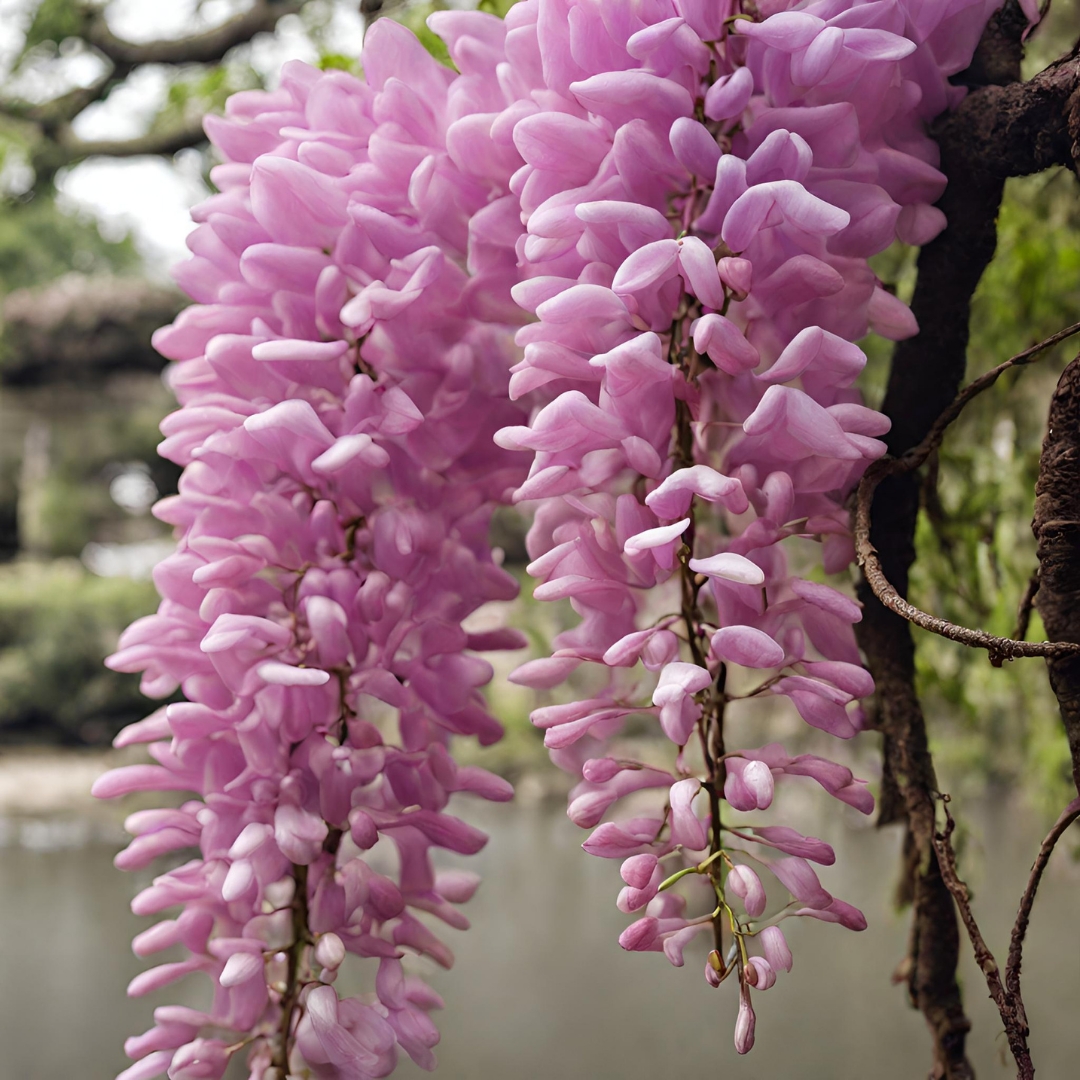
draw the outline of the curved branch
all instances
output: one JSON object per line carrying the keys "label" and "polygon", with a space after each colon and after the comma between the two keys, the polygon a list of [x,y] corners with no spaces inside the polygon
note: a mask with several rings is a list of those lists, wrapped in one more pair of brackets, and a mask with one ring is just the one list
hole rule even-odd
{"label": "curved branch", "polygon": [[1022,641],[1026,638],[1034,605],[1035,598],[1038,592],[1040,584],[1038,568],[1030,575],[1029,580],[1018,606],[1016,626],[1013,635],[1016,640]]}
{"label": "curved branch", "polygon": [[96,156],[124,158],[139,156],[171,156],[179,151],[206,141],[206,137],[201,118],[184,124],[164,126],[152,129],[143,135],[127,139],[82,140],[73,136],[68,128],[57,141],[58,156],[62,159],[61,164],[68,164]]}
{"label": "curved branch", "polygon": [[1012,933],[1005,975],[1005,987],[1013,994],[1019,994],[1019,979],[1022,962],[1022,949],[1037,889],[1056,843],[1073,822],[1080,818],[1080,798],[1076,798],[1064,810],[1042,844],[1033,865],[1020,905]]}
{"label": "curved branch", "polygon": [[945,805],[946,825],[944,832],[935,832],[934,846],[943,879],[956,904],[972,945],[976,961],[985,978],[990,995],[998,1009],[1018,1071],[1016,1080],[1033,1080],[1035,1072],[1027,1042],[1029,1031],[1026,1014],[1017,982],[1015,989],[1011,991],[1003,984],[999,967],[980,930],[971,907],[968,886],[959,878],[955,853],[950,840],[956,824],[948,810],[949,796],[941,795]]}
{"label": "curved branch", "polygon": [[303,0],[258,0],[252,8],[207,31],[183,38],[161,40],[142,43],[130,42],[113,34],[100,10],[88,11],[84,39],[116,65],[131,67],[147,64],[217,63],[233,48],[248,41],[258,33],[272,31],[283,16],[296,13],[303,7]]}
{"label": "curved branch", "polygon": [[914,625],[969,647],[986,649],[993,665],[1000,666],[1006,661],[1024,657],[1055,657],[1080,654],[1080,644],[1069,642],[1029,642],[992,635],[985,631],[961,626],[923,611],[903,598],[885,576],[876,550],[870,540],[870,515],[874,492],[882,479],[899,471],[893,468],[900,462],[891,460],[883,463],[884,468],[868,470],[858,488],[854,531],[857,559],[874,594],[883,605]]}
{"label": "curved branch", "polygon": [[876,461],[865,473],[858,487],[855,500],[854,539],[857,558],[867,584],[883,605],[909,622],[921,628],[971,647],[987,649],[993,664],[998,667],[1006,660],[1035,656],[1052,658],[1080,655],[1080,644],[1070,641],[1047,641],[1035,643],[992,635],[984,631],[962,627],[926,612],[907,601],[888,579],[871,538],[872,507],[876,489],[887,477],[904,475],[920,467],[941,444],[948,428],[974,398],[993,385],[1007,370],[1028,365],[1053,346],[1080,332],[1080,322],[1060,331],[1003,362],[964,387],[938,417],[919,445],[894,458]]}

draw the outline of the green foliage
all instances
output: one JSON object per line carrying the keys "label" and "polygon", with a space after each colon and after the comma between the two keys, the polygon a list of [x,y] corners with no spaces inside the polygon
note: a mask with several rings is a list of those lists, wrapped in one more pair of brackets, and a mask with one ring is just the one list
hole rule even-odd
{"label": "green foliage", "polygon": [[342,70],[354,75],[359,75],[361,69],[357,59],[340,53],[322,53],[316,65],[322,70]]}
{"label": "green foliage", "polygon": [[45,283],[73,269],[92,274],[132,270],[139,264],[139,257],[131,240],[109,241],[102,236],[95,221],[89,215],[64,212],[48,195],[37,195],[26,200],[0,200],[0,297],[17,288]]}
{"label": "green foliage", "polygon": [[505,17],[507,13],[517,0],[481,0],[477,6],[478,10],[492,14],[501,18]]}
{"label": "green foliage", "polygon": [[[158,427],[161,417],[173,407],[172,397],[156,378],[139,378],[140,393],[137,397],[99,392],[91,403],[85,399],[85,392],[65,392],[52,412],[41,410],[39,414],[49,425],[49,472],[36,495],[36,511],[33,523],[23,522],[25,544],[33,543],[33,549],[42,556],[79,556],[90,541],[131,539],[127,525],[142,539],[168,532],[148,517],[135,522],[115,504],[108,487],[119,468],[130,462],[144,462],[162,495],[175,490],[176,466],[160,458],[155,451],[161,437]],[[45,389],[44,394],[56,398],[57,390]]]}
{"label": "green foliage", "polygon": [[45,734],[71,742],[100,742],[148,712],[148,703],[139,693],[137,676],[110,672],[101,665],[104,657],[114,650],[119,632],[132,621],[155,610],[156,596],[152,583],[93,577],[73,560],[59,560],[46,564],[20,563],[0,568],[0,738],[7,740],[28,735],[40,740]]}
{"label": "green foliage", "polygon": [[432,13],[448,9],[447,5],[439,0],[435,2],[408,7],[400,13],[395,13],[395,18],[413,32],[431,55],[441,63],[453,67],[446,45],[428,26],[426,20]]}
{"label": "green foliage", "polygon": [[80,5],[73,0],[42,0],[34,13],[27,31],[21,55],[20,61],[32,51],[42,46],[58,45],[67,38],[78,35],[84,24],[84,18]]}
{"label": "green foliage", "polygon": [[205,68],[182,69],[173,73],[164,105],[153,121],[154,126],[178,126],[190,117],[222,112],[229,96],[239,91],[260,88],[263,84],[261,77],[248,63],[228,62]]}

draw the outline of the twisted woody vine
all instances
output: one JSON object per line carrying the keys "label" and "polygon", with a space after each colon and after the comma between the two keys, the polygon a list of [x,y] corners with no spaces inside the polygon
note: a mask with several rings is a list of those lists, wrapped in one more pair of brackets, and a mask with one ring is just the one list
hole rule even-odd
{"label": "twisted woody vine", "polygon": [[[769,811],[779,784],[874,814],[870,785],[831,758],[837,743],[872,727],[883,735],[882,819],[903,821],[914,928],[906,980],[930,1028],[933,1077],[972,1077],[955,968],[963,925],[997,1006],[1019,1078],[1035,1074],[1020,984],[1023,939],[1051,849],[1080,811],[1073,801],[1039,850],[1004,963],[995,961],[956,865],[948,800],[938,790],[915,685],[911,625],[984,649],[994,665],[1045,657],[1080,775],[1080,367],[1069,365],[1054,398],[1034,516],[1041,564],[1013,640],[950,624],[905,599],[918,501],[917,475],[963,407],[1004,371],[1034,362],[1073,325],[962,390],[970,297],[991,254],[1004,179],[1074,162],[1080,123],[1080,64],[1073,53],[1025,83],[1018,74],[1024,41],[1049,7],[1034,0],[520,0],[505,15],[446,10],[429,18],[454,63],[444,67],[392,18],[369,27],[359,77],[287,63],[276,90],[238,93],[205,127],[220,159],[177,280],[196,302],[156,336],[180,408],[164,421],[161,454],[185,468],[178,492],[154,510],[178,535],[177,551],[155,569],[160,609],[127,629],[109,666],[141,673],[149,697],[184,696],[122,732],[119,745],[145,743],[154,763],[119,767],[97,781],[96,796],[179,791],[190,799],[131,814],[119,868],[140,870],[165,853],[199,851],[135,896],[134,912],[163,918],[134,940],[140,957],[180,944],[187,958],[147,968],[128,988],[139,996],[195,973],[214,984],[209,1008],[157,1007],[151,1029],[128,1040],[126,1080],[219,1078],[239,1055],[255,1080],[358,1080],[389,1075],[401,1052],[432,1069],[439,996],[409,969],[417,953],[449,968],[454,956],[434,924],[463,929],[476,874],[433,868],[432,849],[473,855],[487,838],[466,820],[469,796],[505,802],[509,783],[450,754],[455,736],[493,744],[503,731],[482,694],[493,670],[480,654],[527,644],[517,630],[471,630],[471,614],[518,591],[488,540],[493,510],[513,503],[529,516],[528,567],[537,600],[567,602],[579,621],[509,677],[536,690],[573,686],[531,714],[556,765],[576,777],[568,809],[589,854],[617,862],[623,950],[658,953],[723,991],[716,1000],[741,1055],[755,1045],[755,996],[780,989],[793,965],[786,920],[815,919],[825,935],[863,931],[864,914],[827,890],[832,848]],[[897,240],[923,248],[911,307],[882,286],[867,261]],[[899,343],[882,411],[864,405],[858,388],[867,333]],[[668,752],[632,761],[608,748],[630,718],[650,718]],[[769,715],[792,710],[814,729],[814,755],[768,739]],[[762,745],[732,744],[727,720],[748,707],[762,717]],[[343,964],[370,968],[374,993],[340,998],[334,982]],[[1032,602],[1051,641],[1023,641]]]}

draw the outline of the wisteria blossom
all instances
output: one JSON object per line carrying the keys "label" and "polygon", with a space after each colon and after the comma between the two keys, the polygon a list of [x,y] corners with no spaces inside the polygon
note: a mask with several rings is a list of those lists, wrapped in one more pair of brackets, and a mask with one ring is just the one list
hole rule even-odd
{"label": "wisteria blossom", "polygon": [[[592,689],[589,699],[535,710],[555,761],[582,778],[571,794],[570,817],[592,831],[585,851],[623,861],[619,909],[638,917],[619,938],[624,950],[662,952],[679,967],[690,944],[703,941],[706,980],[715,987],[734,971],[740,984],[734,1046],[745,1054],[756,1038],[752,992],[768,990],[793,962],[779,923],[801,915],[861,931],[863,914],[825,890],[811,864],[833,864],[833,849],[787,825],[741,815],[770,809],[776,785],[803,776],[865,814],[874,806],[867,785],[842,765],[776,745],[729,747],[724,718],[743,697],[787,702],[809,725],[841,740],[855,736],[865,723],[860,701],[874,690],[851,631],[862,615],[855,601],[817,577],[844,571],[854,556],[845,499],[868,464],[885,453],[886,418],[864,406],[853,385],[867,359],[856,342],[870,331],[897,340],[918,330],[907,307],[880,285],[866,260],[897,240],[924,245],[946,225],[934,204],[946,183],[924,124],[962,96],[946,79],[966,65],[994,3],[824,0],[814,3],[597,3],[517,4],[508,16],[517,73],[543,108],[516,121],[513,139],[526,164],[511,179],[526,230],[517,244],[523,278],[513,296],[535,319],[516,335],[525,356],[514,369],[511,395],[534,403],[530,423],[500,430],[498,445],[532,453],[532,469],[514,498],[536,508],[528,546],[538,599],[569,599],[581,622],[555,639],[552,657],[528,662],[512,677],[526,685],[549,688],[576,671]],[[653,715],[674,750],[670,766],[611,756],[605,744],[633,714]],[[619,800],[632,795],[634,817],[619,816]],[[639,809],[648,790],[655,790],[651,813]]]}
{"label": "wisteria blossom", "polygon": [[[200,856],[158,877],[132,904],[140,916],[181,909],[135,939],[140,957],[182,943],[189,958],[151,968],[133,980],[128,993],[142,995],[195,972],[214,983],[211,1008],[160,1007],[150,1030],[125,1044],[133,1064],[122,1080],[219,1078],[238,1049],[247,1054],[252,1077],[375,1078],[393,1070],[399,1047],[424,1068],[434,1067],[436,994],[401,966],[405,954],[422,954],[449,968],[454,955],[422,915],[467,928],[458,906],[470,898],[479,880],[468,870],[433,871],[431,849],[472,855],[486,836],[447,809],[453,795],[508,800],[510,784],[479,767],[457,765],[447,749],[454,734],[492,743],[502,732],[480,693],[493,670],[477,653],[521,646],[520,634],[505,629],[471,634],[463,623],[482,603],[513,598],[517,582],[498,566],[486,539],[493,504],[523,479],[519,457],[497,449],[492,434],[519,414],[505,394],[512,360],[504,322],[517,318],[499,256],[479,235],[502,187],[496,166],[456,151],[491,98],[503,101],[491,62],[456,78],[399,25],[386,19],[371,30],[363,59],[367,80],[289,63],[275,92],[239,94],[206,127],[224,161],[212,174],[219,191],[194,212],[198,224],[177,277],[197,302],[154,339],[158,349],[176,362],[169,377],[182,407],[164,422],[161,453],[185,467],[178,495],[160,502],[154,513],[177,529],[179,549],[156,569],[160,611],[127,629],[109,665],[119,671],[142,671],[146,694],[186,696],[122,732],[117,744],[147,743],[156,764],[119,767],[96,783],[95,795],[113,797],[144,790],[192,792],[198,799],[128,817],[133,838],[116,865],[137,870],[164,853],[196,847]],[[443,22],[456,53],[483,57],[504,35],[499,19],[473,15],[463,28],[451,17]],[[377,967],[374,996],[340,1000],[332,984],[348,953]]]}
{"label": "wisteria blossom", "polygon": [[[194,973],[213,982],[210,1008],[159,1007],[151,1030],[128,1041],[128,1080],[218,1078],[241,1051],[255,1080],[360,1080],[389,1074],[400,1050],[430,1069],[439,998],[401,964],[412,953],[449,967],[453,955],[422,914],[462,929],[475,875],[432,869],[431,848],[474,854],[486,838],[447,808],[453,794],[509,799],[509,784],[449,755],[451,736],[500,737],[481,695],[492,669],[477,653],[523,645],[512,631],[469,632],[467,616],[517,591],[487,542],[492,506],[512,498],[535,513],[528,544],[538,599],[568,599],[581,622],[515,674],[518,683],[550,689],[581,669],[593,696],[533,712],[556,762],[580,776],[568,808],[591,854],[622,860],[618,908],[634,918],[619,943],[682,963],[692,947],[711,987],[737,974],[736,1049],[746,1053],[756,1037],[752,993],[770,989],[794,961],[779,923],[800,916],[862,930],[863,915],[827,891],[813,867],[835,861],[830,846],[766,815],[777,785],[805,779],[865,814],[874,805],[866,784],[840,764],[779,746],[728,747],[724,719],[748,670],[759,679],[748,695],[794,709],[814,729],[848,740],[864,726],[860,701],[873,690],[851,633],[860,607],[819,577],[844,571],[854,554],[844,498],[883,445],[886,422],[852,388],[866,360],[856,342],[871,330],[894,340],[916,332],[910,311],[878,282],[866,260],[895,240],[925,244],[947,224],[933,205],[944,185],[925,123],[960,99],[947,77],[966,66],[994,0],[757,0],[521,0],[503,21],[484,13],[440,12],[431,19],[457,70],[437,64],[410,33],[386,18],[369,31],[361,79],[290,63],[276,91],[238,94],[206,128],[222,158],[178,278],[197,304],[157,335],[181,408],[164,422],[162,453],[185,467],[178,494],[155,509],[178,532],[179,550],[156,569],[161,609],[125,632],[111,667],[141,672],[149,696],[186,696],[123,732],[119,744],[147,743],[156,764],[124,766],[97,782],[103,798],[153,789],[195,795],[175,808],[134,812],[119,867],[141,869],[159,855],[197,847],[198,857],[156,878],[132,905],[143,916],[180,909],[135,939],[139,956],[182,944],[188,958],[148,969],[129,988],[137,996]],[[665,765],[611,756],[605,743],[633,715],[653,717],[673,752]],[[372,964],[375,992],[342,1000],[333,983],[349,953]],[[627,796],[653,808],[630,817],[619,804]]]}

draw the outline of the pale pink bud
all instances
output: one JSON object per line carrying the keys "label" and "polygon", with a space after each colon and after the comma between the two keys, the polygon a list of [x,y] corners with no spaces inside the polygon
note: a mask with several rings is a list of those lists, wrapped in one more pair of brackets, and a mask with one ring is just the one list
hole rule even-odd
{"label": "pale pink bud", "polygon": [[345,947],[340,937],[336,933],[328,932],[320,937],[316,946],[314,955],[316,963],[323,968],[334,970],[339,967],[345,958],[346,952]]}
{"label": "pale pink bud", "polygon": [[177,1049],[168,1068],[168,1080],[218,1080],[223,1076],[228,1065],[230,1054],[227,1045],[219,1040],[197,1039]]}
{"label": "pale pink bud", "polygon": [[741,584],[757,586],[763,584],[765,580],[764,571],[756,564],[746,557],[730,552],[725,552],[701,559],[691,559],[688,565],[691,570],[713,578],[717,578]]}
{"label": "pale pink bud", "polygon": [[710,642],[712,653],[717,659],[751,668],[771,668],[778,667],[783,663],[785,654],[783,648],[769,635],[753,627],[740,625],[722,628],[713,634]]}
{"label": "pale pink bud", "polygon": [[768,766],[762,761],[750,761],[743,772],[742,779],[743,783],[754,799],[758,809],[767,809],[772,803],[774,792],[774,781],[772,773]]}
{"label": "pale pink bud", "polygon": [[632,856],[624,861],[620,869],[620,875],[626,884],[637,889],[643,889],[647,886],[658,863],[657,857],[649,853]]}
{"label": "pale pink bud", "polygon": [[669,799],[671,810],[671,836],[673,841],[695,851],[705,848],[708,842],[705,824],[697,816],[693,809],[693,802],[701,789],[701,782],[695,778],[689,778],[677,782],[670,788]]}
{"label": "pale pink bud", "polygon": [[226,988],[238,986],[262,974],[264,966],[262,957],[251,952],[236,952],[228,958],[218,980],[220,985]]}
{"label": "pale pink bud", "polygon": [[604,783],[610,780],[620,772],[622,767],[614,758],[597,758],[587,760],[582,769],[583,778],[591,783]]}
{"label": "pale pink bud", "polygon": [[754,1044],[754,1038],[756,1019],[751,1002],[749,988],[745,981],[740,984],[740,1002],[734,1034],[734,1044],[738,1054],[746,1054],[751,1050]]}
{"label": "pale pink bud", "polygon": [[736,864],[729,872],[726,879],[726,887],[743,901],[743,905],[748,915],[752,917],[758,917],[764,912],[767,901],[765,890],[757,874],[749,867],[743,864]]}
{"label": "pale pink bud", "polygon": [[793,958],[785,937],[781,929],[776,926],[770,926],[762,930],[758,936],[766,958],[774,970],[780,970],[791,971]]}
{"label": "pale pink bud", "polygon": [[655,942],[659,926],[659,920],[651,916],[646,916],[633,923],[623,931],[619,938],[619,943],[622,948],[628,951],[648,951],[651,945]]}
{"label": "pale pink bud", "polygon": [[671,630],[660,630],[650,637],[643,648],[641,657],[643,665],[647,670],[658,671],[677,657],[679,653],[679,639]]}
{"label": "pale pink bud", "polygon": [[753,277],[753,268],[750,260],[740,257],[734,256],[720,259],[718,263],[718,269],[721,279],[731,292],[736,301],[742,301],[751,292]]}

